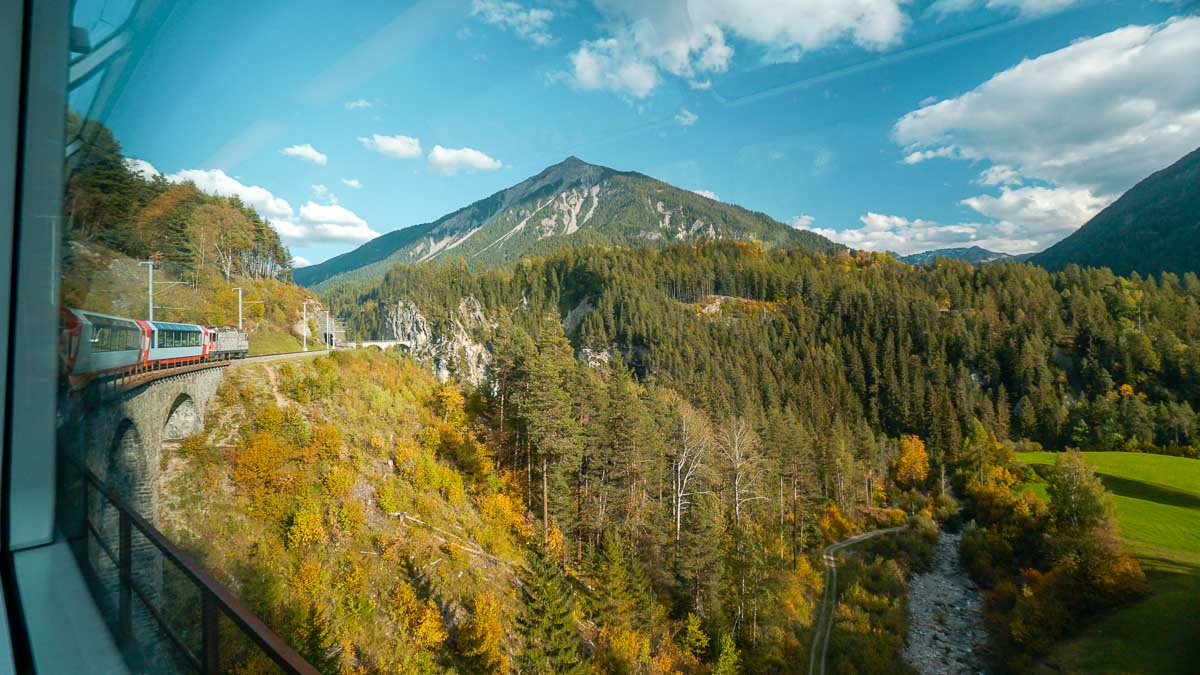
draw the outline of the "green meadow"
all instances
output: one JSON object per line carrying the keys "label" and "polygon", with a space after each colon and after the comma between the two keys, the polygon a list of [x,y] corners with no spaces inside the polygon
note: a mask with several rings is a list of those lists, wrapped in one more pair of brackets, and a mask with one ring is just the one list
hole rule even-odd
{"label": "green meadow", "polygon": [[[1096,619],[1073,638],[1063,643],[1045,662],[1045,669],[1063,672],[1162,673],[1196,672],[1200,665],[1200,460],[1149,454],[1117,452],[1089,452],[1084,454],[1113,496],[1122,533],[1131,553],[1138,558],[1152,587],[1152,593],[1139,602]],[[1018,459],[1031,465],[1053,464],[1056,452],[1020,453]],[[1027,485],[1029,489],[1045,497],[1045,484],[1038,479]]]}

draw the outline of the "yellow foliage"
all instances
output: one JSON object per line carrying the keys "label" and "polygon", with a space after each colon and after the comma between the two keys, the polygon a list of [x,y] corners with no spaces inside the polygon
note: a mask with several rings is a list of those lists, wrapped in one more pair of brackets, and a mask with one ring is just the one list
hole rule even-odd
{"label": "yellow foliage", "polygon": [[522,514],[523,510],[519,502],[513,500],[508,494],[500,493],[495,493],[479,497],[479,508],[484,520],[493,526],[513,531],[523,538],[527,538],[532,535],[531,529],[528,522]]}
{"label": "yellow foliage", "polygon": [[459,652],[473,664],[480,672],[497,673],[507,673],[509,669],[509,658],[503,647],[504,628],[500,603],[494,595],[486,591],[475,598],[472,615],[467,619],[459,630],[457,638]]}
{"label": "yellow foliage", "polygon": [[606,667],[607,672],[643,672],[650,661],[650,644],[649,637],[634,630],[619,628],[612,630],[607,629],[601,630],[601,637],[607,642]]}
{"label": "yellow foliage", "polygon": [[556,519],[552,518],[549,526],[546,532],[546,549],[549,557],[553,560],[560,562],[564,561],[565,553],[565,538],[563,532],[559,527]]}
{"label": "yellow foliage", "polygon": [[854,523],[844,516],[835,504],[830,504],[819,520],[818,525],[825,539],[829,541],[839,541],[843,539],[856,529]]}
{"label": "yellow foliage", "polygon": [[367,591],[367,573],[360,563],[352,558],[343,558],[341,572],[337,577],[336,586],[349,596],[354,596]]}
{"label": "yellow foliage", "polygon": [[392,594],[387,611],[391,619],[399,624],[399,633],[412,639],[418,649],[432,649],[441,644],[447,637],[447,633],[436,605],[430,600],[422,602],[416,595],[410,584],[401,580]]}
{"label": "yellow foliage", "polygon": [[352,471],[344,465],[338,464],[329,469],[322,477],[322,482],[330,496],[337,498],[341,498],[349,495],[353,487],[355,481],[355,477]]}
{"label": "yellow foliage", "polygon": [[242,487],[251,487],[267,485],[276,481],[278,472],[287,458],[286,448],[272,434],[258,434],[249,439],[240,450],[235,451],[232,456],[231,474],[235,483]]}
{"label": "yellow foliage", "polygon": [[403,481],[398,478],[393,477],[387,479],[377,487],[375,496],[380,508],[388,514],[396,514],[405,510],[409,502],[406,487]]}
{"label": "yellow foliage", "polygon": [[352,536],[357,535],[362,529],[366,522],[366,516],[363,504],[357,500],[348,500],[338,508],[337,514],[338,526],[346,533]]}
{"label": "yellow foliage", "polygon": [[317,459],[334,459],[340,455],[343,443],[343,437],[339,428],[331,424],[315,425],[312,434],[312,441],[302,454],[302,458],[307,462],[311,462]]}
{"label": "yellow foliage", "polygon": [[1134,390],[1131,385],[1126,383],[1121,385],[1118,390],[1119,394],[1122,398],[1128,398],[1134,396]]}
{"label": "yellow foliage", "polygon": [[461,429],[466,419],[464,408],[464,397],[458,387],[452,384],[446,384],[439,388],[437,395],[437,411],[443,422],[452,429]]}
{"label": "yellow foliage", "polygon": [[295,548],[323,541],[325,537],[322,514],[320,505],[310,500],[303,503],[293,515],[291,522],[287,529],[286,537],[288,548]]}
{"label": "yellow foliage", "polygon": [[396,450],[393,456],[393,461],[397,471],[403,475],[410,475],[415,463],[416,456],[420,448],[411,438],[403,438],[397,445]]}
{"label": "yellow foliage", "polygon": [[916,487],[925,481],[929,471],[929,458],[922,440],[915,435],[905,435],[900,438],[900,450],[895,463],[895,470],[897,482],[907,487]]}
{"label": "yellow foliage", "polygon": [[314,558],[307,558],[300,563],[292,576],[291,582],[294,589],[298,592],[305,595],[316,595],[321,589],[321,582],[322,570],[320,561]]}

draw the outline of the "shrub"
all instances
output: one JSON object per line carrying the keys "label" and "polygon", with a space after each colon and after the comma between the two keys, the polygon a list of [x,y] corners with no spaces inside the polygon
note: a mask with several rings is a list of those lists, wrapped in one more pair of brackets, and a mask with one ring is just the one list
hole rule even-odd
{"label": "shrub", "polygon": [[325,537],[322,511],[319,503],[314,500],[305,500],[293,514],[286,533],[286,540],[289,548],[298,548],[323,541]]}

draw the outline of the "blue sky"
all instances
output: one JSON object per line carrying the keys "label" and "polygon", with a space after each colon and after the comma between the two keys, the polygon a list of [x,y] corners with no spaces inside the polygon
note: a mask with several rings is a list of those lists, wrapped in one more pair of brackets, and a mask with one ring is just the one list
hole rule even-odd
{"label": "blue sky", "polygon": [[[973,243],[1011,252],[1037,250],[1065,236],[1133,183],[1200,145],[1200,23],[1192,3],[1051,0],[663,0],[428,0],[407,3],[241,2],[205,1],[180,5],[141,46],[146,50],[105,120],[141,167],[216,193],[239,194],[273,222],[301,264],[326,259],[387,231],[426,222],[519,181],[572,154],[592,163],[634,170],[756,210],[862,248],[907,252]],[[101,34],[121,11],[120,2],[79,3],[75,22]],[[91,94],[84,87],[71,102],[83,110]]]}

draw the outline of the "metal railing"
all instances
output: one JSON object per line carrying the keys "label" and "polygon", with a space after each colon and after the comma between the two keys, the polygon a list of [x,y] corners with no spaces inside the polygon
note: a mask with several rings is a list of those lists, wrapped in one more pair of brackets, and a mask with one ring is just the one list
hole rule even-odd
{"label": "metal railing", "polygon": [[[182,659],[198,672],[207,674],[221,672],[221,639],[219,624],[221,614],[226,617],[285,673],[314,674],[319,672],[252,613],[222,585],[200,566],[186,556],[89,469],[81,465],[85,527],[108,558],[118,569],[118,638],[124,647],[134,643],[133,598],[138,598]],[[201,647],[198,653],[189,648],[182,637],[174,630],[144,589],[136,582],[133,567],[133,533],[135,529],[166,559],[173,563],[198,590],[201,598]],[[87,513],[91,488],[96,490],[118,513],[118,550],[115,554]]]}

